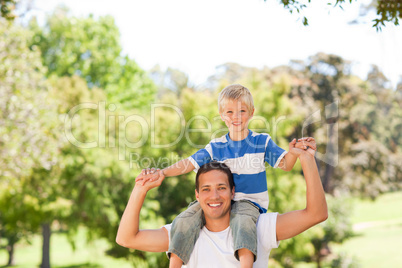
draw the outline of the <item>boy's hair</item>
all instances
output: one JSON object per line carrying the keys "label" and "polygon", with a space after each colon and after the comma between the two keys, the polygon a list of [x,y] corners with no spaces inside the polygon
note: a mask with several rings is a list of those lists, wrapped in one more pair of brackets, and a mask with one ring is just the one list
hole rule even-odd
{"label": "boy's hair", "polygon": [[198,193],[199,191],[199,176],[213,170],[217,170],[222,172],[223,173],[227,176],[230,189],[232,190],[234,186],[234,182],[233,175],[229,167],[224,163],[216,161],[212,161],[201,166],[198,171],[196,175],[196,189]]}
{"label": "boy's hair", "polygon": [[218,99],[218,103],[219,113],[222,113],[224,107],[229,100],[238,100],[244,102],[248,109],[249,109],[250,113],[254,110],[254,107],[253,98],[250,91],[245,87],[239,84],[234,84],[226,87],[220,92]]}

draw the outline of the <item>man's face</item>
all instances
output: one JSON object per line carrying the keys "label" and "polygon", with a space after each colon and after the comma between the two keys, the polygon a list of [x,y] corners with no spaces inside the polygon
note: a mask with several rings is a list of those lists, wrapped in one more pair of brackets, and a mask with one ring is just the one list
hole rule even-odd
{"label": "man's face", "polygon": [[228,179],[226,174],[218,170],[213,170],[199,176],[199,193],[196,189],[196,198],[200,204],[203,211],[208,225],[208,220],[215,220],[225,218],[229,219],[230,217],[231,201],[234,195],[234,188],[230,190]]}
{"label": "man's face", "polygon": [[253,117],[254,110],[250,111],[245,103],[239,100],[229,100],[225,105],[220,115],[222,119],[225,123],[231,133],[241,132],[247,129],[249,120]]}

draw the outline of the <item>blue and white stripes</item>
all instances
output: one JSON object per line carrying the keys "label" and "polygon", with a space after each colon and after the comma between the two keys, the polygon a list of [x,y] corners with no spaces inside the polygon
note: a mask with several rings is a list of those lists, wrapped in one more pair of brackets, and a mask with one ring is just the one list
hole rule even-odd
{"label": "blue and white stripes", "polygon": [[235,195],[234,200],[240,200],[244,199],[249,200],[258,205],[265,213],[267,209],[269,201],[267,189],[265,166],[265,162],[268,162],[272,167],[276,168],[286,152],[273,142],[269,134],[249,131],[249,134],[246,139],[239,141],[232,141],[228,134],[219,138],[212,140],[205,148],[200,150],[190,157],[189,159],[195,167],[196,172],[200,166],[213,160],[222,162],[229,166],[234,176],[235,188]]}

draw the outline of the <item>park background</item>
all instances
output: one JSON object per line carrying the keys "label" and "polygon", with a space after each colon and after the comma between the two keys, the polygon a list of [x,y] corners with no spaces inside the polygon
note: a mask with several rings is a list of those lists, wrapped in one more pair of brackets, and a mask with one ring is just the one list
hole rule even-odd
{"label": "park background", "polygon": [[[70,1],[59,7],[60,1],[1,1],[0,41],[0,265],[22,267],[167,267],[167,257],[162,253],[147,253],[125,249],[115,243],[116,230],[136,177],[142,168],[150,166],[162,168],[190,155],[207,144],[210,139],[225,134],[226,129],[217,112],[217,94],[227,84],[240,83],[248,87],[254,96],[256,112],[249,128],[269,133],[284,149],[293,137],[314,136],[318,144],[317,162],[329,204],[329,217],[327,221],[295,238],[282,242],[279,248],[271,252],[270,267],[397,267],[402,229],[402,144],[401,28],[392,21],[375,26],[376,2],[335,2],[325,7],[307,2],[304,8],[296,2],[225,1],[221,4],[192,1],[152,2],[146,6],[98,1]],[[143,228],[157,228],[171,221],[194,197],[194,174],[165,179],[161,187],[150,192],[142,212]],[[284,212],[304,207],[305,187],[298,164],[291,173],[267,168],[267,180],[270,196],[270,211]]]}

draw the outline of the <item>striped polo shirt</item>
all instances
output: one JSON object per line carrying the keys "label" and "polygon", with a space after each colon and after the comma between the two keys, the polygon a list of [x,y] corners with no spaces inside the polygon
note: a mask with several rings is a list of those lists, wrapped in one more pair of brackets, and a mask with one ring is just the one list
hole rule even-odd
{"label": "striped polo shirt", "polygon": [[219,138],[212,140],[205,148],[198,151],[188,158],[195,167],[195,173],[203,165],[214,160],[225,163],[231,170],[234,176],[235,190],[234,200],[249,200],[258,206],[261,212],[266,212],[268,207],[269,201],[267,186],[265,166],[265,162],[275,168],[279,165],[280,161],[287,152],[275,144],[272,140],[269,134],[263,133],[257,133],[250,130],[248,136],[244,139],[240,141],[234,141],[229,138],[229,133]]}

